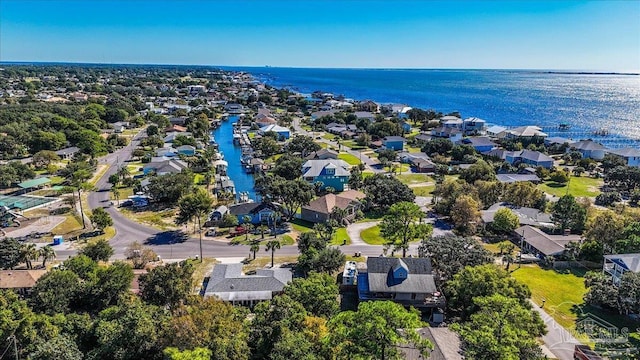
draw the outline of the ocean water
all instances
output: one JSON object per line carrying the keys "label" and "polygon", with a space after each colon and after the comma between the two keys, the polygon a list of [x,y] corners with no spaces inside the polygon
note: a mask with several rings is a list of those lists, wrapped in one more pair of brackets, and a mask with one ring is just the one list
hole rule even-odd
{"label": "ocean water", "polygon": [[[228,69],[248,72],[259,80],[276,87],[284,87],[304,93],[309,93],[318,90],[358,100],[369,99],[383,103],[402,103],[426,109],[433,109],[446,113],[458,110],[463,117],[479,117],[492,124],[507,126],[538,125],[551,136],[560,136],[576,140],[591,138],[613,148],[628,146],[640,146],[640,75],[587,74],[497,70],[417,70],[274,68],[249,68],[235,67]],[[593,132],[602,129],[608,129],[609,136],[596,136]],[[571,129],[567,131],[557,130],[560,123],[571,124]]]}

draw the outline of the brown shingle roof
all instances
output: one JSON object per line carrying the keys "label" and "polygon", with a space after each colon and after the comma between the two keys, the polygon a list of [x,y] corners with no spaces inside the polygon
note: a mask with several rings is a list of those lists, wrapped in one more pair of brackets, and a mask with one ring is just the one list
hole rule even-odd
{"label": "brown shingle roof", "polygon": [[346,209],[349,205],[349,204],[355,200],[364,198],[365,194],[361,192],[354,190],[349,190],[339,194],[328,194],[324,196],[318,198],[309,203],[305,208],[319,213],[323,213],[328,214],[332,212],[335,207],[342,209]]}
{"label": "brown shingle roof", "polygon": [[44,270],[0,270],[0,289],[8,289],[31,288],[34,286],[38,279],[44,275],[48,271]]}

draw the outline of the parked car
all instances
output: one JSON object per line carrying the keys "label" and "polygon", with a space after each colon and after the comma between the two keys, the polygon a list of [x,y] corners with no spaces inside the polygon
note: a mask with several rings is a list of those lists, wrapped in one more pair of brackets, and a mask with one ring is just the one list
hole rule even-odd
{"label": "parked car", "polygon": [[214,228],[210,228],[206,230],[205,235],[206,236],[216,236],[216,229]]}
{"label": "parked car", "polygon": [[237,235],[242,235],[246,233],[247,231],[248,230],[241,226],[237,226],[234,231],[234,234]]}

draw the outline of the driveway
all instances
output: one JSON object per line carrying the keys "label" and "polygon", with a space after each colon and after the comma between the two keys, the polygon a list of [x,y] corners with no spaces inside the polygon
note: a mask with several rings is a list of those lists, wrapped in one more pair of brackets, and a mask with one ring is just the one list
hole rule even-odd
{"label": "driveway", "polygon": [[531,302],[534,310],[538,312],[540,315],[547,328],[547,334],[541,337],[545,344],[542,348],[545,353],[549,351],[556,357],[561,360],[572,360],[573,356],[574,346],[580,343],[572,334],[559,324],[544,310],[532,301]]}
{"label": "driveway", "polygon": [[351,245],[368,245],[362,239],[360,235],[361,232],[366,229],[378,225],[381,221],[373,221],[371,222],[367,222],[355,223],[348,225],[346,229],[347,233],[351,240]]}

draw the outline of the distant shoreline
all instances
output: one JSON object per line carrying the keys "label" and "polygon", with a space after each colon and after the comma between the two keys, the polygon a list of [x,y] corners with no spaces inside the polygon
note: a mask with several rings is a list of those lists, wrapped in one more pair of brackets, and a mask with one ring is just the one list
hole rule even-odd
{"label": "distant shoreline", "polygon": [[453,68],[373,68],[329,67],[307,67],[273,66],[253,66],[231,65],[214,65],[192,64],[137,64],[115,63],[93,63],[71,62],[40,62],[18,61],[0,61],[0,66],[78,66],[95,67],[99,66],[110,67],[156,67],[179,68],[208,68],[224,70],[231,69],[315,69],[347,70],[402,71],[459,71],[514,72],[523,73],[546,74],[571,75],[594,75],[617,76],[640,76],[640,72],[593,71],[581,70],[560,70],[538,69],[498,69],[484,68],[475,69]]}

